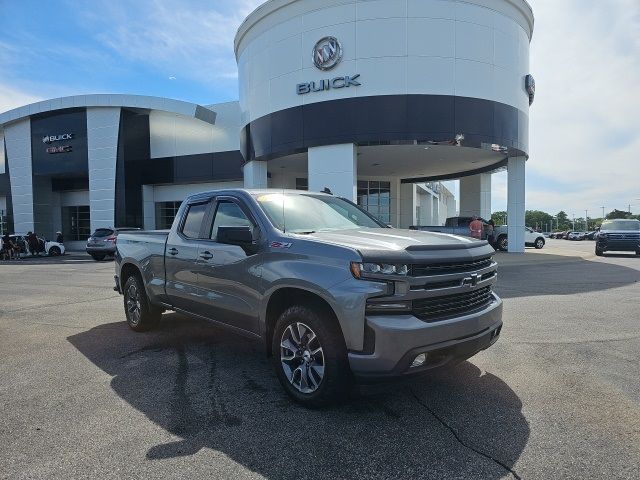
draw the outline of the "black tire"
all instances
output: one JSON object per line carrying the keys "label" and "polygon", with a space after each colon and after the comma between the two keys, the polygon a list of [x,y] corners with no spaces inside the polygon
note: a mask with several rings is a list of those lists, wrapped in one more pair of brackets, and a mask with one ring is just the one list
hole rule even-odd
{"label": "black tire", "polygon": [[[347,357],[347,351],[343,335],[332,312],[317,306],[306,306],[298,305],[287,308],[280,316],[276,323],[272,340],[273,361],[277,376],[284,389],[291,398],[305,407],[318,408],[338,403],[345,400],[350,392],[351,380],[351,373]],[[292,331],[297,333],[302,345],[297,352],[292,349],[283,348],[281,344],[296,345],[290,341]],[[303,338],[309,335],[308,327],[315,336],[307,344]],[[312,382],[302,380],[302,371],[307,371],[306,376]],[[309,384],[312,391],[304,392],[300,389]],[[320,347],[322,351],[314,356],[310,353]],[[322,367],[322,375],[320,378],[317,372],[318,367]],[[297,377],[299,386],[294,385]],[[284,357],[292,356],[288,361]]]}
{"label": "black tire", "polygon": [[537,249],[542,249],[545,245],[545,241],[543,238],[540,238],[536,239],[534,246]]}
{"label": "black tire", "polygon": [[100,262],[100,261],[104,260],[105,256],[104,254],[91,254],[91,257],[96,261]]}
{"label": "black tire", "polygon": [[147,331],[157,326],[161,317],[161,309],[150,304],[143,285],[139,277],[134,275],[128,278],[124,286],[123,292],[125,313],[129,327],[135,331],[140,332]]}
{"label": "black tire", "polygon": [[59,247],[55,246],[54,246],[50,248],[48,254],[50,256],[59,256],[61,255],[61,251]]}
{"label": "black tire", "polygon": [[505,235],[500,235],[497,240],[497,244],[498,250],[505,251],[509,250],[508,249],[508,237]]}
{"label": "black tire", "polygon": [[603,250],[597,247],[595,249],[595,255],[598,256],[603,256],[604,252]]}

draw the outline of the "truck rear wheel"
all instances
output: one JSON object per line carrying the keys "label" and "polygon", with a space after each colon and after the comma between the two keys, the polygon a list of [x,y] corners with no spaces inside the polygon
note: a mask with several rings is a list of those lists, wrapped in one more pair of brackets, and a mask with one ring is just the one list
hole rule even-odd
{"label": "truck rear wheel", "polygon": [[323,318],[332,314],[321,309],[302,306],[292,306],[285,310],[280,316],[276,324],[272,342],[273,361],[277,376],[288,395],[303,406],[315,408],[337,403],[346,398],[349,392],[351,376],[344,339],[337,324],[333,318]]}
{"label": "truck rear wheel", "polygon": [[142,332],[152,329],[159,323],[161,316],[161,310],[150,304],[141,281],[137,276],[133,275],[128,278],[124,287],[124,305],[127,322],[131,329],[138,332]]}

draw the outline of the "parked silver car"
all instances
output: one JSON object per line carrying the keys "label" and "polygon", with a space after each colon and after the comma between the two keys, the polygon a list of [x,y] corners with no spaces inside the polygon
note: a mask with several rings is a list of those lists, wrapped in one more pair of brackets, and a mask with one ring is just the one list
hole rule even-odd
{"label": "parked silver car", "polygon": [[139,228],[99,228],[87,239],[86,252],[93,257],[94,260],[98,261],[102,261],[108,256],[113,256],[116,251],[116,247],[117,237],[120,232],[140,230]]}

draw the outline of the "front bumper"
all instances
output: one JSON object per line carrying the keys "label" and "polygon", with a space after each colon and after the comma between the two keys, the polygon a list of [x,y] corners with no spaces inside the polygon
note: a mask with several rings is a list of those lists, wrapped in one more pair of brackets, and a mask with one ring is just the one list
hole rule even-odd
{"label": "front bumper", "polygon": [[609,239],[605,240],[597,240],[597,247],[603,251],[634,251],[632,252],[640,251],[640,242],[637,240],[620,240]]}
{"label": "front bumper", "polygon": [[[349,353],[350,367],[355,377],[360,381],[367,382],[409,376],[466,360],[495,343],[499,336],[502,325],[502,300],[494,294],[494,301],[483,310],[456,318],[432,323],[428,323],[410,315],[367,316],[366,321],[374,336],[374,348],[372,354]],[[421,367],[411,367],[413,360],[421,353],[427,353],[427,360]]]}

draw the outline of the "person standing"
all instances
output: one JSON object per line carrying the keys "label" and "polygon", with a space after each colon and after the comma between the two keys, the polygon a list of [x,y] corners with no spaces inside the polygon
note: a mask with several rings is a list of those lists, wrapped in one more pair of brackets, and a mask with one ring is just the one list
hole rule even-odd
{"label": "person standing", "polygon": [[27,242],[29,251],[31,255],[31,256],[35,256],[37,253],[39,256],[38,249],[38,240],[36,234],[33,232],[29,231],[27,235]]}
{"label": "person standing", "polygon": [[17,246],[13,243],[8,232],[2,237],[3,244],[3,248],[10,260],[14,258],[20,259]]}
{"label": "person standing", "polygon": [[473,216],[473,218],[469,225],[470,232],[470,236],[477,239],[482,239],[483,225],[482,221],[479,220],[477,216]]}
{"label": "person standing", "polygon": [[494,234],[495,223],[491,218],[487,223],[486,227],[487,237],[488,242],[493,246],[495,241]]}

